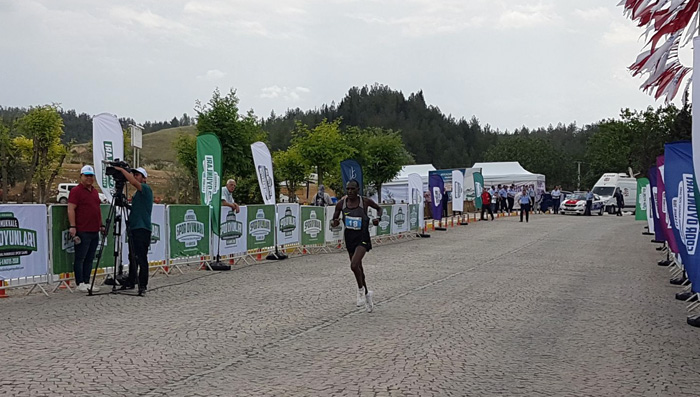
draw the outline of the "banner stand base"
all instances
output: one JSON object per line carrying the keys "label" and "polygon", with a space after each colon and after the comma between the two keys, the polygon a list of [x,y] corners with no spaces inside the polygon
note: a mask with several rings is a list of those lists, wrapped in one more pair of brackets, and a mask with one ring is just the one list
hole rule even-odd
{"label": "banner stand base", "polygon": [[469,225],[469,223],[467,222],[460,222],[459,225]]}
{"label": "banner stand base", "polygon": [[231,266],[227,264],[220,262],[216,261],[218,262],[211,262],[208,267],[213,271],[227,271],[231,270]]}
{"label": "banner stand base", "polygon": [[434,230],[439,231],[446,231],[447,229],[448,228],[440,227],[434,227]]}
{"label": "banner stand base", "polygon": [[644,235],[654,235],[654,233],[646,232],[641,233]]}
{"label": "banner stand base", "polygon": [[651,240],[652,243],[657,243],[661,244],[665,243],[665,241],[655,240]]}
{"label": "banner stand base", "polygon": [[422,238],[430,238],[431,236],[431,235],[423,233],[419,233],[418,235],[417,233],[417,237]]}
{"label": "banner stand base", "polygon": [[280,252],[276,249],[275,248],[275,252],[271,252],[268,256],[267,254],[266,260],[283,260],[288,258],[288,256],[282,253],[278,253]]}

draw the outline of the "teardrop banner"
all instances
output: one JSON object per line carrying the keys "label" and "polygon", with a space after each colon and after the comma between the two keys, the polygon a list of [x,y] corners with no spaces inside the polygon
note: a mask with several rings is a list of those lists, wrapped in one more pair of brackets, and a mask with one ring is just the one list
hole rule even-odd
{"label": "teardrop banner", "polygon": [[215,235],[219,236],[220,232],[221,195],[222,155],[222,149],[220,141],[216,135],[207,133],[198,136],[196,140],[197,159],[197,163],[200,191],[200,204],[211,207],[212,219],[212,230]]}
{"label": "teardrop banner", "polygon": [[341,169],[341,175],[343,183],[343,189],[346,185],[348,181],[355,179],[359,185],[359,195],[362,196],[364,191],[363,173],[360,165],[357,161],[352,159],[341,161],[340,165]]}
{"label": "teardrop banner", "polygon": [[112,200],[112,191],[115,186],[114,178],[106,174],[106,166],[104,162],[119,160],[124,160],[124,141],[122,128],[116,115],[106,113],[102,113],[93,117],[93,158],[95,174],[95,180],[110,203]]}
{"label": "teardrop banner", "polygon": [[637,178],[637,198],[635,214],[635,220],[643,221],[647,221],[647,213],[648,209],[647,204],[647,194],[649,187],[649,180],[646,178]]}

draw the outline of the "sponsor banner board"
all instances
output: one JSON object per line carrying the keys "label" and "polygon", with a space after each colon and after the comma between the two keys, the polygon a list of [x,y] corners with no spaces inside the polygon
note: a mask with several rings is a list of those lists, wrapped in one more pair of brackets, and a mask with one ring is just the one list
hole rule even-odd
{"label": "sponsor banner board", "polygon": [[[283,204],[277,204],[277,245],[284,245],[299,244],[299,211],[300,207],[299,204],[293,203],[292,204],[287,203]],[[330,209],[335,207],[326,207]]]}
{"label": "sponsor banner board", "polygon": [[275,205],[248,205],[248,212],[246,232],[247,240],[247,250],[253,250],[274,247],[275,231]]}
{"label": "sponsor banner board", "polygon": [[169,253],[170,259],[198,256],[205,256],[210,254],[210,210],[209,206],[199,205],[172,205],[167,207],[168,219],[169,243]]}
{"label": "sponsor banner board", "polygon": [[325,207],[311,206],[301,206],[300,210],[301,236],[301,245],[323,245],[325,241]]}
{"label": "sponsor banner board", "polygon": [[46,275],[49,271],[48,262],[49,245],[46,231],[48,229],[46,213],[46,206],[42,204],[18,204],[14,205],[0,205],[0,280]]}

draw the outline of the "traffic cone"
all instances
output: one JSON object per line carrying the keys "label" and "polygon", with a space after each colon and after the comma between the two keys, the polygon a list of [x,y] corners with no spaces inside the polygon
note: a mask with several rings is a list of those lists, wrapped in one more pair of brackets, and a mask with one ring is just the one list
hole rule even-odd
{"label": "traffic cone", "polygon": [[[0,298],[9,298],[9,295],[7,295],[6,289],[2,288],[4,289],[0,289]],[[2,286],[4,287],[8,285],[6,281],[2,281]]]}

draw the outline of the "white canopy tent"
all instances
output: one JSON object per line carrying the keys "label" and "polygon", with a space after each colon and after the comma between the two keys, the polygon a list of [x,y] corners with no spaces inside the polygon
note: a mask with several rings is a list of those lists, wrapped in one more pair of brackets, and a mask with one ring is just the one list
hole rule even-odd
{"label": "white canopy tent", "polygon": [[431,164],[421,164],[417,165],[407,165],[403,166],[400,172],[393,180],[382,185],[382,200],[387,200],[392,199],[397,203],[409,203],[408,188],[408,175],[412,173],[416,173],[420,175],[423,183],[423,191],[427,191],[428,187],[428,177],[429,171],[433,171],[437,169]]}
{"label": "white canopy tent", "polygon": [[517,162],[484,162],[474,164],[473,168],[481,168],[481,172],[484,180],[484,187],[487,188],[493,185],[496,186],[499,184],[514,184],[519,187],[525,185],[534,185],[540,195],[545,189],[545,175],[532,173],[526,170]]}

